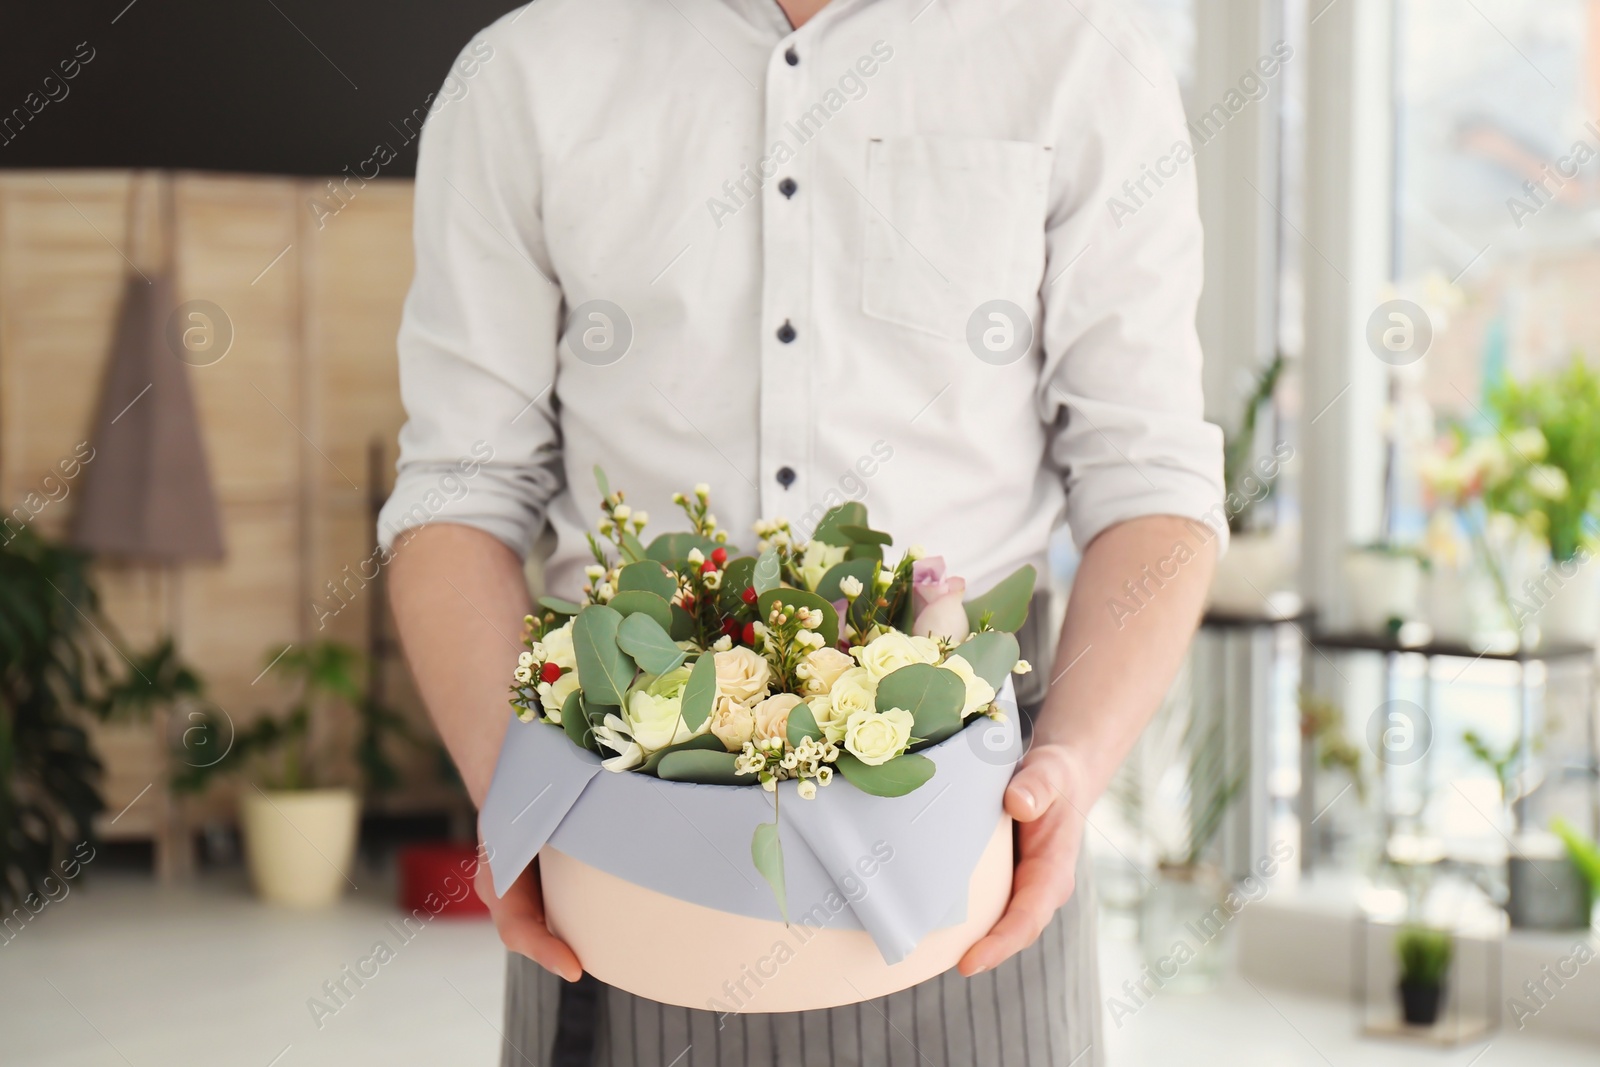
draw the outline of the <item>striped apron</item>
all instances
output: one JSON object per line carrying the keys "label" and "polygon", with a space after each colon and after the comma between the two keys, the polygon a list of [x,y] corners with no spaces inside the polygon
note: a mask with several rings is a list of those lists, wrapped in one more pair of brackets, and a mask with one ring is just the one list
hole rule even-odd
{"label": "striped apron", "polygon": [[967,980],[953,970],[899,993],[854,1005],[799,1013],[721,1015],[711,1011],[663,1005],[602,984],[589,977],[570,985],[519,954],[509,954],[502,1067],[975,1067],[1099,1067],[1103,1062],[1094,905],[1087,860],[1080,856],[1074,897],[1054,918],[1036,943],[996,968]]}

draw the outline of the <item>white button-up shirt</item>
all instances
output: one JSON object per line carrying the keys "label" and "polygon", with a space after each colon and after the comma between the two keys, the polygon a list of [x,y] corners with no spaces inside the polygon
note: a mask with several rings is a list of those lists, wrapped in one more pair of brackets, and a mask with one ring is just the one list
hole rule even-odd
{"label": "white button-up shirt", "polygon": [[1064,518],[1080,547],[1113,523],[1148,514],[1220,515],[1221,433],[1202,419],[1201,357],[1194,324],[1203,263],[1193,171],[1176,85],[1155,47],[1107,0],[836,0],[796,31],[773,0],[540,0],[499,20],[460,55],[422,135],[415,191],[416,272],[398,340],[405,409],[397,485],[380,519],[380,539],[431,520],[475,525],[525,554],[548,525],[554,534],[548,584],[555,593],[577,592],[600,497],[590,471],[598,463],[659,532],[685,526],[669,497],[702,481],[713,484],[713,509],[736,543],[753,550],[756,517],[789,517],[804,534],[831,505],[862,499],[875,526],[942,555],[977,593],[1024,562],[1042,562],[1050,534]]}

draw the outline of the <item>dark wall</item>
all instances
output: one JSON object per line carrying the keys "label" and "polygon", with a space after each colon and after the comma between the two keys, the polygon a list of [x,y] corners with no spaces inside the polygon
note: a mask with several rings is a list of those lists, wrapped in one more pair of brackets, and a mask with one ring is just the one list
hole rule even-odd
{"label": "dark wall", "polygon": [[381,174],[406,177],[415,169],[415,122],[405,123],[440,88],[454,58],[475,32],[519,4],[504,0],[135,0],[14,0],[0,5],[0,167],[152,167],[311,175],[334,174],[372,158],[375,146],[386,143],[397,155]]}

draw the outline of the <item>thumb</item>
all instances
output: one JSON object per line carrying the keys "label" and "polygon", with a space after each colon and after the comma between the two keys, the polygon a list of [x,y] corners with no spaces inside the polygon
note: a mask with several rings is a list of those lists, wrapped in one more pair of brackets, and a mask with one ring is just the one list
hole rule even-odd
{"label": "thumb", "polygon": [[1016,773],[1005,791],[1004,804],[1006,812],[1018,822],[1032,822],[1043,816],[1060,797],[1060,784],[1056,780],[1057,768],[1053,761],[1040,760],[1027,762]]}

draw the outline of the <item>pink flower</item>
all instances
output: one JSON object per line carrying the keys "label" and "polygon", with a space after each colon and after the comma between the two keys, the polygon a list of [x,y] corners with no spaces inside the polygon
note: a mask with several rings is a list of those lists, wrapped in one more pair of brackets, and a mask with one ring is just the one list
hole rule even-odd
{"label": "pink flower", "polygon": [[926,557],[913,563],[912,582],[914,614],[913,636],[940,636],[955,640],[963,638],[971,631],[963,603],[965,580],[957,576],[946,576],[943,557]]}

